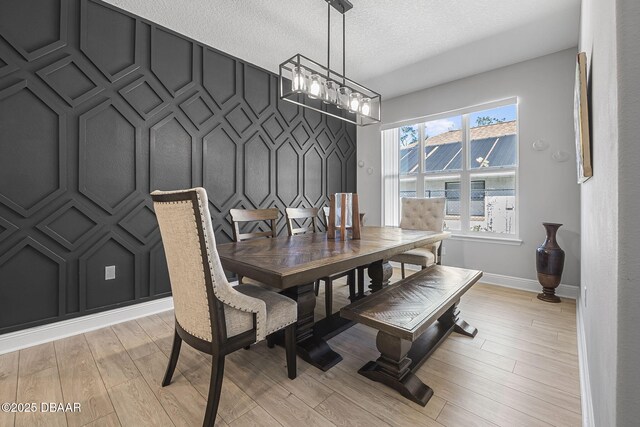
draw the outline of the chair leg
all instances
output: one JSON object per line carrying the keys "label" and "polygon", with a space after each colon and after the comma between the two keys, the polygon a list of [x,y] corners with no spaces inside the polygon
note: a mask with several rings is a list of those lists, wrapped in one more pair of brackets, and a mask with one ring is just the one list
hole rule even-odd
{"label": "chair leg", "polygon": [[250,345],[246,346],[243,348],[246,350],[250,350]]}
{"label": "chair leg", "polygon": [[325,310],[326,316],[327,318],[331,316],[332,314],[333,286],[333,282],[331,279],[327,279],[326,281],[325,279]]}
{"label": "chair leg", "polygon": [[285,328],[285,339],[286,359],[288,375],[288,379],[295,379],[297,375],[296,345],[296,337],[295,339],[296,331],[296,327],[295,323],[290,325]]}
{"label": "chair leg", "polygon": [[358,280],[357,278],[358,284],[358,297],[363,297],[364,295],[365,269],[366,268],[362,266],[358,268]]}
{"label": "chair leg", "polygon": [[269,334],[271,335],[267,335],[266,339],[268,348],[274,348],[275,346],[275,335],[273,334]]}
{"label": "chair leg", "polygon": [[321,280],[316,280],[314,286],[315,297],[319,295],[320,281]]}
{"label": "chair leg", "polygon": [[216,417],[221,393],[221,389],[224,377],[224,370],[225,356],[221,355],[213,355],[212,359],[212,363],[210,384],[207,402],[203,424],[203,427],[213,427],[215,422]]}
{"label": "chair leg", "polygon": [[237,276],[238,278],[238,284],[242,284],[242,281],[244,276],[238,274]]}
{"label": "chair leg", "polygon": [[403,280],[405,277],[405,264],[403,263],[401,263],[401,276]]}
{"label": "chair leg", "polygon": [[421,270],[425,270],[427,267],[423,265],[422,267],[421,265]]}
{"label": "chair leg", "polygon": [[175,330],[171,354],[164,378],[162,382],[162,387],[169,385],[170,383],[176,367],[181,347],[182,342],[181,338]]}

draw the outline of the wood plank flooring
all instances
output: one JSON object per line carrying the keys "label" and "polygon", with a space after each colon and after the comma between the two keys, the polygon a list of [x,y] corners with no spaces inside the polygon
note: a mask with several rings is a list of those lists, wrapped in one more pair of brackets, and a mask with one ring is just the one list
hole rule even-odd
{"label": "wood plank flooring", "polygon": [[[436,392],[425,408],[403,398],[394,391],[356,374],[362,364],[377,357],[374,329],[358,325],[330,340],[332,347],[345,357],[343,361],[327,372],[323,372],[298,359],[298,378],[292,382],[286,375],[284,349],[268,349],[263,342],[228,356],[220,405],[216,425],[223,426],[464,426],[581,426],[581,416],[575,317],[575,301],[567,300],[555,305],[538,301],[532,293],[478,283],[463,297],[460,307],[463,318],[480,330],[474,340],[454,333],[418,371],[418,376]],[[4,402],[81,402],[81,413],[33,414],[0,413],[0,426],[201,426],[209,386],[210,358],[184,344],[172,384],[164,388],[160,386],[170,351],[173,331],[173,312],[166,312],[0,356],[0,399]],[[334,288],[334,311],[347,304],[346,286],[339,281]],[[324,290],[322,286],[316,309],[317,319],[324,315]],[[399,272],[395,270],[392,281],[399,280]]]}

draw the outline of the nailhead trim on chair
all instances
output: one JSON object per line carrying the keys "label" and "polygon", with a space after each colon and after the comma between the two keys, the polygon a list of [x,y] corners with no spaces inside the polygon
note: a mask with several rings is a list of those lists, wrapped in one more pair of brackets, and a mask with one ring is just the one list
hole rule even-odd
{"label": "nailhead trim on chair", "polygon": [[[223,303],[242,312],[252,313],[256,313],[256,336],[258,341],[268,334],[265,332],[263,336],[261,332],[264,328],[262,321],[262,317],[259,312],[248,309],[245,307],[241,307],[226,298],[217,291],[217,287],[213,285],[213,290],[216,297]],[[210,248],[210,243],[206,232],[204,234],[204,238],[210,270],[212,272],[214,271],[214,267],[211,261],[213,258]],[[196,191],[196,196],[198,201],[202,224],[205,223],[206,218],[202,217],[204,211],[200,195]]]}
{"label": "nailhead trim on chair", "polygon": [[[211,334],[211,338],[205,337],[200,334],[196,333],[183,325],[182,323],[178,322],[183,329],[190,334],[201,339],[206,341],[213,340],[214,335],[211,329],[211,319],[209,319],[208,326]],[[154,202],[160,204],[189,204],[192,202],[186,201],[173,201],[169,202]],[[197,233],[197,222],[198,220],[194,211],[194,221],[196,224],[196,235]],[[207,298],[206,289],[202,288],[204,291],[203,297],[206,302]],[[206,275],[203,268],[200,270],[203,278]]]}

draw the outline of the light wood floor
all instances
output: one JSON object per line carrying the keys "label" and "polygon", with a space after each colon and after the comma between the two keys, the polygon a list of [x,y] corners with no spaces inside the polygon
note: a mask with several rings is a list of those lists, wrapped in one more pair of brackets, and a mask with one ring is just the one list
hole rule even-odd
{"label": "light wood floor", "polygon": [[[532,293],[478,284],[463,297],[460,307],[463,318],[480,330],[474,340],[453,333],[418,371],[418,376],[436,392],[425,408],[411,403],[392,390],[358,375],[357,370],[367,361],[377,358],[374,330],[358,325],[331,340],[330,345],[344,357],[343,361],[324,374],[298,358],[298,378],[292,381],[286,378],[284,349],[268,349],[264,342],[228,356],[217,426],[314,426],[318,425],[361,426],[395,425],[402,426],[536,426],[540,425],[580,426],[581,419],[574,301],[568,300],[556,305],[539,302]],[[0,412],[0,426],[172,426],[201,426],[209,382],[210,358],[184,344],[172,385],[160,387],[171,345],[173,313],[167,312],[0,356],[0,402],[81,402],[81,413],[33,414],[10,414]],[[338,285],[335,292],[335,309],[346,303],[346,288]],[[322,294],[318,299],[317,316],[324,312]]]}

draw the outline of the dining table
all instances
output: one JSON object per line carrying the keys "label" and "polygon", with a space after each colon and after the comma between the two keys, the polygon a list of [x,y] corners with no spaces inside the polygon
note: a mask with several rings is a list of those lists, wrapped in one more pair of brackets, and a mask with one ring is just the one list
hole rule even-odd
{"label": "dining table", "polygon": [[396,255],[418,247],[429,246],[450,237],[450,232],[403,229],[396,227],[363,226],[360,239],[332,239],[322,232],[219,244],[217,250],[223,269],[281,290],[282,294],[296,300],[298,309],[296,340],[297,354],[314,366],[326,372],[343,358],[328,345],[327,340],[353,325],[352,321],[340,317],[339,312],[317,321],[314,317],[316,298],[314,291],[314,281],[344,271],[366,267],[370,281],[367,291],[363,287],[364,278],[360,275],[358,290],[353,296],[353,300],[367,297],[370,293],[379,291],[388,285],[393,272],[389,259]]}

